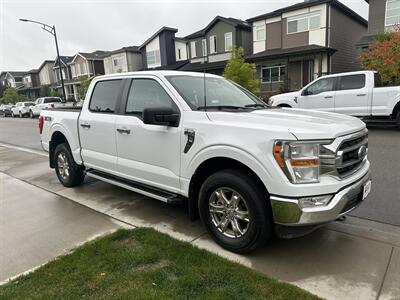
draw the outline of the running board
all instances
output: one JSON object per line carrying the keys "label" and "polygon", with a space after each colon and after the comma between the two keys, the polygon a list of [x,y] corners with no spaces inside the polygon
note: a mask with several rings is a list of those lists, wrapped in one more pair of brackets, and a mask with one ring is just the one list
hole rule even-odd
{"label": "running board", "polygon": [[155,188],[149,186],[144,184],[131,181],[126,179],[93,169],[86,170],[86,175],[93,178],[115,185],[132,191],[141,194],[164,202],[170,204],[175,204],[182,203],[183,197],[177,194],[172,193]]}

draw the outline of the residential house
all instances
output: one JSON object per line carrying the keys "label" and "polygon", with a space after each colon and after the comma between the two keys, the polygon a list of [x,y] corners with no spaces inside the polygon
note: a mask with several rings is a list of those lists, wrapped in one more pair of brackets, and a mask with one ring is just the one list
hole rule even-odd
{"label": "residential house", "polygon": [[112,51],[108,55],[104,57],[104,64],[105,74],[117,73],[126,72],[136,71],[142,69],[143,66],[142,61],[142,54],[138,46],[132,46],[128,47],[124,47],[120,49]]}
{"label": "residential house", "polygon": [[[71,79],[72,78],[71,71],[71,67],[69,64],[73,59],[75,57],[71,56],[60,56],[60,57],[59,61],[56,57],[53,67],[53,72],[55,80],[53,87],[59,94],[63,96],[62,87],[61,75],[62,73],[62,77],[64,81],[64,82]],[[72,87],[73,86],[69,85],[70,86],[64,85],[66,98],[69,99],[73,98],[73,92]],[[61,67],[61,73],[60,72],[60,65]]]}
{"label": "residential house", "polygon": [[26,73],[26,71],[5,71],[0,73],[0,85],[3,87],[11,87],[15,88],[19,87],[23,85],[23,81],[22,79],[23,77]]}
{"label": "residential house", "polygon": [[142,51],[143,63],[143,69],[166,69],[173,70],[178,69],[187,63],[187,57],[186,42],[181,38],[176,38],[175,34],[178,30],[174,28],[166,27],[162,27],[141,45],[138,49]]}
{"label": "residential house", "polygon": [[39,70],[35,69],[32,69],[24,74],[22,78],[23,85],[19,89],[18,87],[18,92],[27,96],[28,99],[33,101],[36,100],[39,96],[40,89]]}
{"label": "residential house", "polygon": [[373,41],[376,34],[394,30],[396,26],[400,24],[400,0],[365,0],[369,5],[369,15],[368,32],[361,38],[357,44],[358,47],[363,48],[368,48],[368,44]]}
{"label": "residential house", "polygon": [[99,75],[105,75],[104,62],[104,58],[108,56],[110,52],[98,50],[91,53],[78,52],[68,64],[71,69],[71,78],[66,80],[64,83],[66,87],[68,95],[78,101],[86,96],[82,95],[80,87],[82,81],[93,77]]}
{"label": "residential house", "polygon": [[247,22],[237,19],[217,16],[204,28],[185,37],[188,47],[188,55],[191,62],[180,69],[182,70],[191,71],[203,71],[221,75],[231,55],[231,51],[233,47],[243,47],[246,55],[251,54],[251,46],[252,41],[251,36],[251,27]]}
{"label": "residential house", "polygon": [[53,71],[54,60],[45,60],[40,66],[38,69],[39,78],[40,86],[47,86],[51,87],[55,83],[55,79]]}
{"label": "residential house", "polygon": [[253,32],[252,54],[246,57],[251,62],[256,63],[258,73],[260,77],[262,95],[266,97],[279,91],[298,90],[319,76],[332,73],[352,71],[359,69],[358,54],[355,44],[367,30],[367,21],[352,10],[337,0],[309,0],[294,5],[282,8],[272,12],[251,18],[247,20],[251,24]]}

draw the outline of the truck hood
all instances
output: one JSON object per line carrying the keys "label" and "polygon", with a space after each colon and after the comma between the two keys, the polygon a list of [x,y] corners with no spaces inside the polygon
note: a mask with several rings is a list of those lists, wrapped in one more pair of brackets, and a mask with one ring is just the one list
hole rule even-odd
{"label": "truck hood", "polygon": [[331,139],[359,131],[365,128],[365,123],[357,118],[339,114],[300,109],[278,108],[256,110],[249,112],[214,112],[208,111],[207,113],[212,122],[225,123],[229,125],[252,128],[263,129],[270,131],[290,133],[300,140],[319,139]]}
{"label": "truck hood", "polygon": [[294,92],[285,93],[276,95],[270,97],[271,100],[275,100],[288,99],[294,99],[294,98],[299,96],[300,92],[298,91]]}

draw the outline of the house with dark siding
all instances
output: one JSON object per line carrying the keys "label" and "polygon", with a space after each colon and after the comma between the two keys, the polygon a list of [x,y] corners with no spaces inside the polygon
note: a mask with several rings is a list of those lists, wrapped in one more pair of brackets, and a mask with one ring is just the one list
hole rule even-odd
{"label": "house with dark siding", "polygon": [[400,0],[365,0],[369,5],[369,15],[368,30],[366,34],[361,38],[357,44],[358,47],[363,48],[368,48],[368,44],[374,40],[374,36],[377,34],[395,30],[395,27],[400,24]]}
{"label": "house with dark siding", "polygon": [[251,26],[245,21],[229,17],[217,16],[204,28],[185,37],[187,44],[189,63],[180,69],[186,71],[202,71],[222,75],[225,66],[231,55],[232,47],[243,47],[246,55],[251,54]]}
{"label": "house with dark siding", "polygon": [[248,61],[255,63],[261,84],[262,95],[266,97],[273,93],[280,91],[298,90],[316,78],[326,74],[359,70],[358,53],[355,44],[367,31],[367,21],[355,12],[337,0],[309,0],[268,13],[251,18],[246,21],[252,26],[252,53],[246,57]]}

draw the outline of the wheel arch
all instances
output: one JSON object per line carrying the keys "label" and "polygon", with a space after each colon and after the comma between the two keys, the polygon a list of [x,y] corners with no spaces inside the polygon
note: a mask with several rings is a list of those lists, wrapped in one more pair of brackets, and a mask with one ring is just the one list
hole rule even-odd
{"label": "wheel arch", "polygon": [[400,110],[400,98],[399,100],[395,106],[394,106],[391,117],[393,118],[391,119],[396,119],[397,115]]}
{"label": "wheel arch", "polygon": [[235,158],[227,156],[213,156],[215,157],[210,157],[200,163],[196,168],[190,180],[189,186],[188,197],[188,205],[189,215],[191,220],[195,220],[199,217],[198,206],[198,195],[202,184],[210,175],[215,173],[221,170],[228,169],[237,169],[249,175],[265,192],[267,200],[268,191],[267,187],[261,178],[261,174],[255,170],[245,162],[243,162]]}

